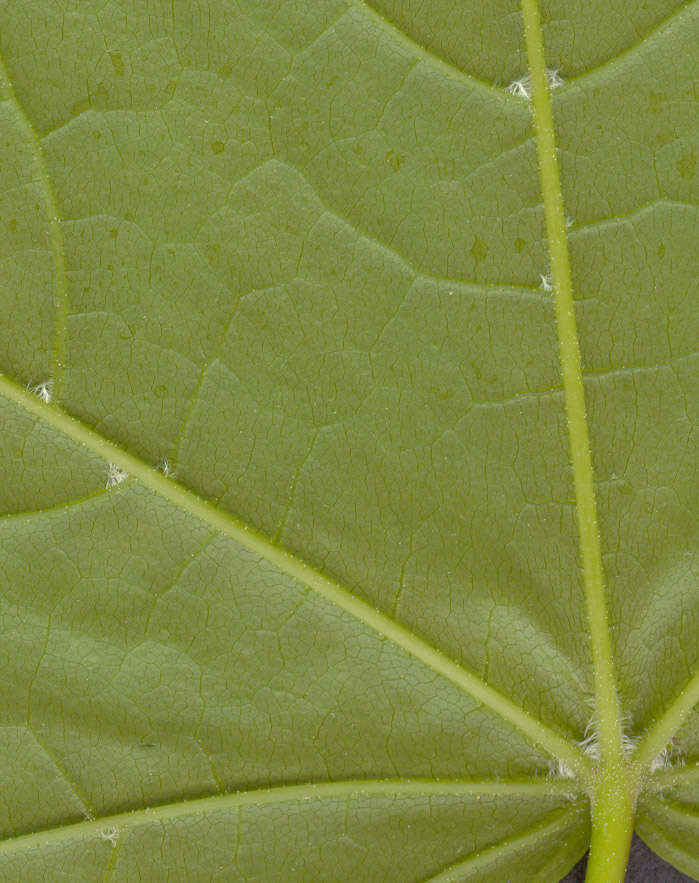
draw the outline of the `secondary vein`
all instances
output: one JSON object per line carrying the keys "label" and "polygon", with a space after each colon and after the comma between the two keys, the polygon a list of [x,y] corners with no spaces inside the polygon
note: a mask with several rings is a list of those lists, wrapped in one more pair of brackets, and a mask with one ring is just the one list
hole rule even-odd
{"label": "secondary vein", "polygon": [[54,294],[54,302],[56,314],[56,325],[53,358],[50,378],[38,378],[43,381],[50,379],[52,384],[52,394],[55,399],[59,400],[67,349],[67,293],[65,273],[65,255],[62,229],[55,196],[41,146],[40,139],[37,131],[27,116],[15,93],[3,60],[0,55],[0,97],[13,105],[20,123],[24,129],[38,177],[44,191],[45,204],[48,221],[49,238],[54,257],[55,283]]}
{"label": "secondary vein", "polygon": [[580,811],[579,807],[574,806],[558,810],[526,829],[498,842],[494,845],[478,851],[451,865],[438,874],[427,879],[422,883],[460,883],[464,880],[488,873],[488,878],[497,873],[496,869],[505,855],[513,858],[526,855],[527,850],[553,839],[557,834],[557,841],[565,844],[571,833],[570,828]]}
{"label": "secondary vein", "polygon": [[699,671],[697,671],[663,713],[646,732],[640,742],[634,754],[634,760],[640,769],[640,774],[651,765],[653,761],[665,747],[699,702]]}
{"label": "secondary vein", "polygon": [[417,58],[444,73],[448,78],[462,82],[473,88],[477,89],[496,97],[499,101],[512,103],[509,95],[502,89],[491,82],[481,79],[439,56],[433,51],[405,32],[366,0],[355,0],[355,8],[362,8],[372,20],[390,34],[393,39],[406,45]]}
{"label": "secondary vein", "polygon": [[699,763],[695,763],[689,766],[683,766],[667,768],[656,771],[644,782],[643,789],[645,794],[656,792],[663,792],[669,789],[691,786],[699,783]]}
{"label": "secondary vein", "polygon": [[104,459],[122,469],[133,479],[178,507],[258,555],[301,584],[308,587],[417,659],[515,727],[531,743],[551,756],[564,762],[584,783],[589,784],[592,771],[591,763],[576,746],[496,689],[431,645],[421,637],[403,626],[273,542],[133,455],[127,452],[55,405],[45,403],[6,377],[0,374],[0,394]]}
{"label": "secondary vein", "polygon": [[417,796],[450,796],[479,798],[487,796],[504,798],[518,796],[571,798],[570,784],[545,780],[516,780],[501,782],[480,782],[465,780],[362,780],[358,779],[333,782],[308,783],[242,791],[174,802],[68,824],[0,840],[0,855],[26,851],[39,846],[43,847],[60,842],[103,836],[106,829],[117,835],[141,826],[194,816],[201,816],[219,812],[286,803],[305,803],[311,800],[345,800],[374,796],[394,797]]}
{"label": "secondary vein", "polygon": [[588,428],[587,424],[580,350],[576,323],[568,246],[552,111],[546,76],[546,65],[537,0],[522,0],[525,34],[532,84],[533,117],[536,132],[541,182],[554,291],[554,298],[561,367],[567,415],[586,603],[590,632],[595,684],[595,714],[599,731],[602,756],[611,763],[621,762],[623,755],[620,726],[620,718],[607,611]]}

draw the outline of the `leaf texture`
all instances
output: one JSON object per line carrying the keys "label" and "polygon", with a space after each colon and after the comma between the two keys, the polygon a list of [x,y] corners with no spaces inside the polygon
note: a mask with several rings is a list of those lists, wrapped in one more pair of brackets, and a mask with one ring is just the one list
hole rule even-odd
{"label": "leaf texture", "polygon": [[[595,679],[576,520],[576,501],[531,103],[506,88],[528,74],[519,2],[385,0],[116,2],[1,2],[0,258],[4,271],[0,320],[0,615],[2,619],[0,877],[16,880],[558,880],[586,850],[590,837],[587,795]],[[684,872],[698,875],[697,816],[699,597],[697,593],[696,108],[693,79],[699,23],[698,4],[666,1],[575,4],[551,0],[540,3],[547,64],[563,80],[552,99],[580,346],[614,664],[627,736],[648,765],[664,750],[670,768],[652,775],[639,804],[638,834]]]}

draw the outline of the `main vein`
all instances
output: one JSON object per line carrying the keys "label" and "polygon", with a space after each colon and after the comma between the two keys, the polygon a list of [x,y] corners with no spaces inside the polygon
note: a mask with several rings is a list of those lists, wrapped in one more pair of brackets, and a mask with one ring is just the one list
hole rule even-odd
{"label": "main vein", "polygon": [[577,517],[595,682],[595,712],[603,757],[614,763],[622,758],[620,719],[608,621],[589,438],[586,414],[581,360],[574,308],[573,292],[552,110],[546,78],[546,65],[537,0],[522,0],[525,34],[532,84],[532,101],[554,292],[554,299],[575,491]]}
{"label": "main vein", "polygon": [[[65,259],[63,237],[56,199],[46,165],[38,134],[17,98],[3,60],[0,55],[0,97],[14,106],[19,122],[24,130],[39,181],[44,192],[45,208],[47,214],[49,237],[54,258],[55,281],[54,296],[54,304],[56,315],[56,323],[53,358],[50,374],[52,385],[52,394],[55,399],[59,397],[66,357],[67,295],[65,272]],[[45,378],[35,378],[40,381]]]}
{"label": "main vein", "polygon": [[591,774],[591,764],[577,747],[506,696],[432,646],[427,641],[381,612],[346,589],[249,527],[105,438],[55,405],[46,404],[4,376],[0,375],[0,394],[110,463],[114,463],[145,487],[271,563],[281,571],[314,591],[408,653],[451,682],[515,727],[533,744],[566,764],[587,784]]}

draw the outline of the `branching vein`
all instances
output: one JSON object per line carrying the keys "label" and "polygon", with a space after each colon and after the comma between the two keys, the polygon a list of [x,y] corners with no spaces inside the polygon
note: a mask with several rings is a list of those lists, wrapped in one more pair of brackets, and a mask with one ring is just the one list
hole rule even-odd
{"label": "branching vein", "polygon": [[3,61],[0,56],[0,99],[7,101],[13,105],[28,143],[38,178],[43,189],[48,223],[50,241],[54,257],[55,282],[54,297],[56,316],[56,324],[51,381],[53,396],[60,401],[61,383],[66,362],[67,336],[67,296],[63,234],[55,196],[44,158],[39,135],[24,111],[17,98]]}
{"label": "branching vein", "polygon": [[448,657],[425,640],[252,529],[102,436],[56,406],[44,403],[4,376],[0,375],[0,394],[115,466],[123,470],[133,479],[194,517],[255,553],[301,584],[308,587],[417,659],[511,724],[534,745],[565,764],[584,781],[588,783],[592,770],[590,762],[574,744],[543,723],[512,700]]}
{"label": "branching vein", "polygon": [[623,753],[621,743],[620,720],[606,604],[589,437],[586,415],[581,360],[575,315],[567,237],[551,105],[546,79],[546,65],[536,0],[523,0],[526,39],[533,90],[532,101],[554,292],[554,298],[562,375],[565,396],[584,582],[595,677],[596,713],[603,757],[621,760]]}
{"label": "branching vein", "polygon": [[525,796],[570,799],[570,783],[535,780],[517,780],[501,782],[477,782],[465,780],[356,780],[290,785],[236,792],[189,800],[185,800],[117,814],[13,837],[0,842],[0,855],[25,852],[34,848],[85,840],[95,837],[104,837],[106,830],[118,835],[140,827],[186,818],[256,807],[326,800],[350,800],[370,797],[453,796],[478,799],[487,796],[505,799]]}

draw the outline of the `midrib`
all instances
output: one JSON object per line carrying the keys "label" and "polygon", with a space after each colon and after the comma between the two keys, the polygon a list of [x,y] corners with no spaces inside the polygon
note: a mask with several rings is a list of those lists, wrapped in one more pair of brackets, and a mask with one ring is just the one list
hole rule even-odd
{"label": "midrib", "polygon": [[623,758],[619,710],[607,611],[588,428],[587,423],[579,341],[576,324],[569,255],[553,118],[546,75],[546,66],[537,0],[522,0],[527,48],[532,86],[532,103],[553,285],[553,292],[575,493],[577,518],[586,605],[589,625],[595,685],[595,717],[603,756],[616,762]]}
{"label": "midrib", "polygon": [[[623,717],[615,675],[607,608],[589,436],[587,422],[579,341],[576,323],[568,246],[552,110],[546,78],[546,65],[538,6],[538,0],[521,0],[532,86],[532,103],[554,291],[554,299],[564,393],[568,424],[586,605],[589,623],[595,687],[595,723],[598,729],[602,765],[625,767],[627,760],[624,753],[622,727]],[[633,767],[627,782],[628,788],[638,791],[643,784],[653,762],[699,701],[699,671],[695,674],[644,734],[630,759]]]}
{"label": "midrib", "polygon": [[553,284],[557,334],[568,424],[585,599],[588,618],[594,682],[594,707],[593,728],[599,740],[598,774],[590,792],[592,826],[586,880],[590,883],[617,883],[625,877],[635,818],[635,787],[625,755],[621,713],[615,677],[607,611],[584,391],[560,178],[538,0],[522,0],[525,35],[532,87],[531,95]]}

